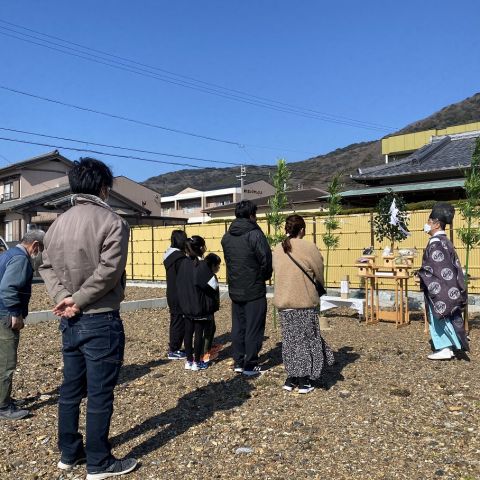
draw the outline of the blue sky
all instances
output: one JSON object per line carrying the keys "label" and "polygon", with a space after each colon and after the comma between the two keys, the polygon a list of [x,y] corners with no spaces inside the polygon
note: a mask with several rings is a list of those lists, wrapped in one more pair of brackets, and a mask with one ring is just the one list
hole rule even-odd
{"label": "blue sky", "polygon": [[[22,0],[0,0],[0,20],[12,23],[188,77],[332,115],[391,127],[390,132],[480,91],[480,4],[475,0],[413,2],[353,1],[326,2],[310,0],[184,1],[144,0],[138,3],[125,0],[85,0],[81,2]],[[273,164],[281,156],[293,162],[354,143],[379,138],[390,131],[380,131],[334,122],[294,115],[216,96],[67,55],[0,34],[0,85],[58,100],[180,130],[232,141],[245,147],[215,142],[147,127],[36,100],[0,89],[0,127],[103,143],[235,163]],[[111,165],[116,175],[126,175],[139,181],[180,167],[96,155]],[[0,141],[0,166],[40,154],[51,148]],[[2,137],[114,152],[109,149],[0,131]],[[153,159],[209,166],[216,164],[131,153]],[[27,38],[4,27],[31,35],[40,36],[0,22],[0,32]],[[74,160],[83,154],[64,150],[65,155]]]}

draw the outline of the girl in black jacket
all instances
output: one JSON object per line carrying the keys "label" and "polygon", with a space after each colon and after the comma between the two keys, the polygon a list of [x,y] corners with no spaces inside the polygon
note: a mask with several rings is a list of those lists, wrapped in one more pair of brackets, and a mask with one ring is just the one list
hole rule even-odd
{"label": "girl in black jacket", "polygon": [[182,230],[174,230],[171,235],[171,245],[164,254],[164,265],[166,270],[167,288],[167,302],[169,307],[170,313],[169,344],[168,358],[171,360],[180,360],[185,359],[186,355],[181,349],[185,333],[185,323],[178,299],[177,286],[177,275],[180,263],[186,259],[185,250],[185,243],[187,239],[186,233]]}
{"label": "girl in black jacket", "polygon": [[202,260],[206,247],[204,239],[198,235],[187,239],[185,244],[186,260],[181,263],[177,276],[177,289],[179,302],[181,306],[185,321],[185,335],[184,340],[186,359],[185,369],[197,371],[208,367],[208,363],[200,361],[204,344],[205,330],[212,318],[215,311],[219,310],[219,303],[216,277],[206,262]]}
{"label": "girl in black jacket", "polygon": [[[213,343],[216,330],[214,315],[211,315],[211,319],[207,324],[204,335],[205,338],[202,361],[209,362],[218,357],[218,353],[221,349],[221,345],[214,345]],[[214,275],[211,280],[211,287],[215,289],[214,295],[216,300],[218,303],[216,310],[219,310],[220,299],[220,295],[217,276],[216,275],[220,268],[221,258],[214,253],[210,253],[205,257],[205,261]]]}

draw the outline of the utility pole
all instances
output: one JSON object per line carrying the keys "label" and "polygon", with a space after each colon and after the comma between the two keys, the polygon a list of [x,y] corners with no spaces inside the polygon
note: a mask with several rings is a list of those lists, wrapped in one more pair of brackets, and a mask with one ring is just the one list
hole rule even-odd
{"label": "utility pole", "polygon": [[244,179],[246,176],[246,167],[243,165],[241,165],[240,170],[240,175],[237,175],[236,178],[238,178],[240,181],[241,194],[240,195],[240,200],[243,200],[244,198]]}

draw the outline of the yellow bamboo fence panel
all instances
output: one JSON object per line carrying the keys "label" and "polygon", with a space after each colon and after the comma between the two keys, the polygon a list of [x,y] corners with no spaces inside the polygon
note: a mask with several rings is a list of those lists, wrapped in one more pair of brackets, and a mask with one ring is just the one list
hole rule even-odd
{"label": "yellow bamboo fence panel", "polygon": [[[222,257],[222,265],[218,277],[221,282],[226,282],[226,271],[221,244],[221,240],[231,222],[198,224],[181,226],[135,227],[131,229],[127,267],[127,275],[129,279],[149,281],[162,281],[166,279],[163,264],[163,254],[170,244],[171,232],[175,229],[185,229],[187,236],[200,235],[206,240],[207,253],[212,252]],[[338,248],[330,251],[328,281],[329,287],[339,287],[339,282],[348,274],[352,289],[364,286],[357,274],[357,268],[353,266],[361,256],[363,248],[373,245],[377,254],[377,263],[383,262],[381,256],[384,247],[389,246],[389,241],[378,242],[374,239],[371,222],[372,214],[339,215],[340,229],[337,233],[340,239]],[[423,231],[423,226],[427,221],[430,210],[409,212],[409,228],[411,235],[406,240],[395,245],[395,249],[406,249],[415,248],[419,254],[414,260],[414,270],[420,267],[423,250],[428,240],[427,236]],[[306,217],[306,239],[315,243],[326,261],[326,249],[321,238],[325,231],[325,217]],[[452,233],[447,227],[447,233],[453,241],[463,266],[465,261],[465,250],[458,238],[456,230],[465,224],[457,210]],[[477,247],[470,254],[470,274],[475,278],[480,277],[480,251]],[[480,289],[480,280],[473,280],[470,284],[470,293],[477,293]],[[266,220],[259,220],[259,225],[266,235],[270,231]],[[380,288],[389,289],[393,287],[390,280],[386,279],[381,282]],[[410,289],[419,289],[411,282]]]}

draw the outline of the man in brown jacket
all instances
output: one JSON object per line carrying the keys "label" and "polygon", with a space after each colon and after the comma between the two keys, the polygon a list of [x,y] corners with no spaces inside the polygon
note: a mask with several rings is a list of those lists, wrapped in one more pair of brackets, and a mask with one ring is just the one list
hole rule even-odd
{"label": "man in brown jacket", "polygon": [[[114,212],[106,202],[113,183],[113,174],[106,165],[96,159],[84,158],[76,162],[69,174],[69,181],[72,192],[72,207],[54,222],[45,236],[43,262],[40,271],[50,295],[56,303],[54,313],[61,317],[60,327],[63,345],[64,377],[60,391],[58,421],[58,441],[61,457],[58,468],[68,471],[86,458],[87,468],[87,480],[97,480],[128,473],[136,467],[137,461],[131,458],[118,460],[113,457],[108,437],[111,417],[113,410],[113,394],[123,359],[125,340],[123,325],[119,315],[120,302],[124,299],[125,276],[129,231],[127,223]],[[86,395],[88,399],[86,418],[86,440],[84,448],[82,436],[78,430],[80,402]]]}

